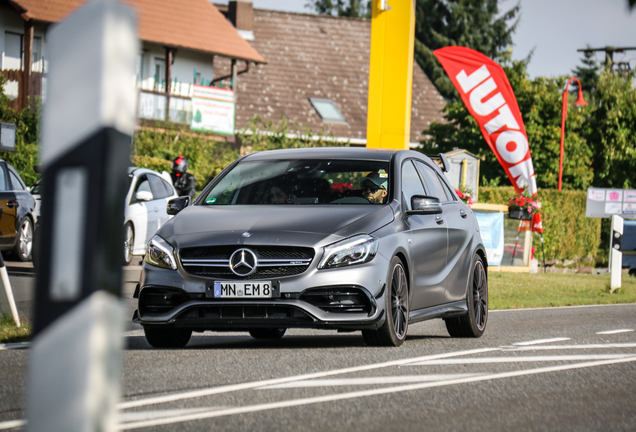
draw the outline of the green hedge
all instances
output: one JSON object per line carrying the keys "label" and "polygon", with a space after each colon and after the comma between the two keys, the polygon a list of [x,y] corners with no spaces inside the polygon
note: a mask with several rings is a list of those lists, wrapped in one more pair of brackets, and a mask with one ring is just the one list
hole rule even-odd
{"label": "green hedge", "polygon": [[[604,250],[601,246],[601,218],[585,218],[586,196],[586,191],[559,191],[551,189],[539,189],[538,195],[542,205],[542,214],[546,259],[575,260],[593,258],[603,260],[604,256]],[[515,195],[513,187],[479,187],[479,203],[508,204],[508,199]]]}
{"label": "green hedge", "polygon": [[196,177],[196,188],[198,192],[227,165],[239,157],[239,151],[226,142],[219,141],[219,137],[211,134],[190,131],[188,126],[171,123],[163,123],[154,127],[141,127],[134,135],[131,161],[134,166],[152,169],[159,172],[166,171],[170,172],[171,161],[179,155],[184,155],[189,161],[189,172]]}

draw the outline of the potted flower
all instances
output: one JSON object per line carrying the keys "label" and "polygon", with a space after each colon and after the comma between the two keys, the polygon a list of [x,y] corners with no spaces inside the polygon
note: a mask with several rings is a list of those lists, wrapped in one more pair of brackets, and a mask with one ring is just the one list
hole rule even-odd
{"label": "potted flower", "polygon": [[526,220],[531,220],[533,214],[540,212],[541,204],[538,198],[531,196],[526,188],[523,193],[509,199],[509,219]]}
{"label": "potted flower", "polygon": [[465,186],[460,186],[459,188],[455,189],[455,191],[457,195],[464,203],[468,205],[472,205],[473,203],[472,192],[471,190],[464,187]]}

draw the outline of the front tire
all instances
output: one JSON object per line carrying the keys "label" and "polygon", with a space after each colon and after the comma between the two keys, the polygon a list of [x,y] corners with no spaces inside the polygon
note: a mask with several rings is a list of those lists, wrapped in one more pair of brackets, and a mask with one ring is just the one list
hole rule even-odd
{"label": "front tire", "polygon": [[269,329],[255,329],[249,330],[249,334],[256,339],[263,339],[270,340],[281,339],[284,335],[287,329],[283,328],[271,328]]}
{"label": "front tire", "polygon": [[482,336],[486,327],[488,316],[488,291],[487,276],[482,258],[478,255],[475,255],[470,275],[469,288],[467,294],[467,301],[468,313],[462,317],[445,319],[445,323],[449,334],[453,337],[470,337],[477,338]]}
{"label": "front tire", "polygon": [[130,265],[133,259],[134,241],[134,230],[131,222],[127,222],[125,226],[124,252],[124,265]]}
{"label": "front tire", "polygon": [[405,339],[408,330],[409,312],[409,302],[408,283],[403,263],[398,257],[394,257],[391,262],[389,276],[387,283],[388,288],[385,297],[385,305],[386,319],[383,325],[377,330],[363,330],[362,334],[365,341],[369,346],[389,346],[396,347],[402,345]]}
{"label": "front tire", "polygon": [[169,329],[160,329],[144,328],[144,331],[147,342],[153,347],[158,348],[181,348],[185,347],[191,338],[192,330],[184,329],[177,329],[173,328]]}
{"label": "front tire", "polygon": [[20,223],[18,228],[16,244],[12,252],[14,257],[18,260],[24,262],[32,260],[33,244],[33,223],[29,217],[25,217]]}

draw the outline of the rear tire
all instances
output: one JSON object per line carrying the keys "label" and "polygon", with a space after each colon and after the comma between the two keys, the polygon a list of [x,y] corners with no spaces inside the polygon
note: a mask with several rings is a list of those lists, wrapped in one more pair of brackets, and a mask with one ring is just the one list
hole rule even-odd
{"label": "rear tire", "polygon": [[191,338],[192,330],[186,329],[177,329],[173,328],[169,329],[158,329],[144,328],[144,331],[146,339],[151,346],[157,348],[181,348],[185,347]]}
{"label": "rear tire", "polygon": [[488,315],[488,293],[487,276],[482,258],[478,255],[475,255],[470,275],[469,286],[466,299],[467,303],[468,313],[462,317],[445,319],[445,323],[450,336],[455,337],[468,337],[477,338],[482,336],[486,327]]}
{"label": "rear tire", "polygon": [[270,340],[281,339],[284,335],[287,329],[283,328],[271,328],[269,329],[255,329],[249,330],[249,334],[256,339],[266,339]]}
{"label": "rear tire", "polygon": [[389,276],[387,283],[388,288],[385,297],[385,307],[386,319],[383,325],[377,330],[363,330],[362,335],[367,345],[372,346],[387,346],[396,347],[402,345],[405,339],[408,330],[409,310],[409,298],[408,283],[405,270],[402,262],[398,257],[394,257],[391,262]]}
{"label": "rear tire", "polygon": [[17,233],[17,240],[13,250],[12,251],[12,255],[19,261],[24,262],[32,260],[33,246],[33,223],[29,217],[26,217],[20,222]]}

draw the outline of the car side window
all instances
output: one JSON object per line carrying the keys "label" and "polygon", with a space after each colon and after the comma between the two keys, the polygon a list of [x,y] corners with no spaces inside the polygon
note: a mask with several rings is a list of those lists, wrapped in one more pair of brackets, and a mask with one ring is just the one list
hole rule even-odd
{"label": "car side window", "polygon": [[426,185],[429,187],[431,195],[438,198],[443,202],[449,200],[441,180],[433,168],[422,162],[416,161],[417,166],[424,177]]}
{"label": "car side window", "polygon": [[9,171],[9,173],[12,185],[12,190],[19,190],[23,191],[26,190],[26,189],[22,182],[18,178],[12,171]]}
{"label": "car side window", "polygon": [[441,179],[441,182],[445,189],[447,195],[451,201],[458,201],[458,199],[456,195],[452,189],[450,187],[446,181],[443,180],[445,179]]}
{"label": "car side window", "polygon": [[143,191],[152,192],[148,179],[144,176],[139,178],[138,181],[135,191],[135,195],[138,192]]}
{"label": "car side window", "polygon": [[6,186],[8,186],[6,182],[6,174],[5,176],[6,171],[6,167],[4,164],[0,164],[0,191],[7,191],[11,189]]}
{"label": "car side window", "polygon": [[168,189],[164,185],[164,183],[162,179],[155,175],[148,175],[147,177],[150,183],[151,188],[153,193],[154,199],[159,199],[167,197],[172,195],[168,193]]}
{"label": "car side window", "polygon": [[408,160],[403,163],[402,170],[402,191],[406,202],[405,204],[408,210],[411,210],[411,197],[415,195],[427,195],[421,181],[420,177],[411,160]]}
{"label": "car side window", "polygon": [[167,196],[171,196],[176,193],[174,188],[173,187],[170,183],[163,179],[161,179],[162,182],[166,190]]}

